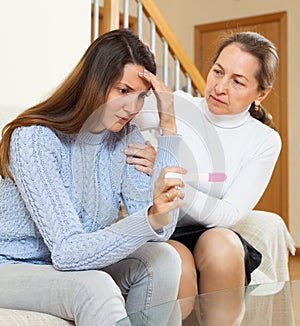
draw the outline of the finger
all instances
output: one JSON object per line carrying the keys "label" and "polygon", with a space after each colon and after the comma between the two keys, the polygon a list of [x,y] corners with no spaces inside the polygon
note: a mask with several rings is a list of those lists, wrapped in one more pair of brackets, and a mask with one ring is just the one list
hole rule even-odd
{"label": "finger", "polygon": [[129,143],[128,148],[144,149],[150,147],[146,144],[147,142],[147,140],[145,144],[137,143]]}
{"label": "finger", "polygon": [[145,157],[146,155],[150,155],[150,157],[155,157],[156,155],[156,151],[155,149],[150,142],[149,142],[145,144],[141,144],[133,143],[128,145],[128,148],[124,149],[124,153],[127,155],[137,156],[141,157]]}
{"label": "finger", "polygon": [[145,71],[140,71],[139,74],[140,77],[144,79],[148,82],[151,83],[153,89],[159,92],[160,91],[171,93],[172,92],[170,88],[166,85],[164,84],[162,80],[161,80],[155,75],[145,69],[143,70]]}
{"label": "finger", "polygon": [[155,212],[153,215],[165,214],[170,212],[176,209],[183,207],[185,204],[184,200],[178,200],[174,201],[165,201],[161,203],[155,207]]}
{"label": "finger", "polygon": [[173,188],[171,188],[165,192],[162,193],[162,196],[166,196],[163,199],[167,201],[172,201],[180,199],[182,200],[184,198],[185,194],[181,188],[175,187]]}
{"label": "finger", "polygon": [[150,161],[153,163],[154,163],[156,156],[156,152],[149,148],[146,148],[142,150],[138,149],[129,149],[125,151],[124,152],[127,157],[136,157],[145,159]]}
{"label": "finger", "polygon": [[142,159],[137,157],[131,157],[131,156],[126,158],[126,162],[130,164],[140,165],[146,167],[152,167],[153,165],[151,161],[150,163],[150,161],[146,159]]}
{"label": "finger", "polygon": [[150,176],[152,176],[153,171],[151,167],[148,167],[139,165],[135,165],[135,169],[141,172],[143,172]]}
{"label": "finger", "polygon": [[168,172],[174,172],[184,174],[186,174],[187,170],[179,166],[167,166],[162,169],[160,174],[156,180],[155,182],[154,193],[154,198],[156,198],[160,196],[162,192],[166,192],[169,189],[176,186],[183,188],[184,186],[182,179],[178,178],[165,178],[165,174]]}
{"label": "finger", "polygon": [[150,148],[141,149],[129,148],[131,149],[124,150],[124,152],[127,156],[131,156],[143,158],[151,158],[155,157],[149,149]]}
{"label": "finger", "polygon": [[149,148],[150,146],[150,148],[155,150],[154,146],[152,144],[148,139],[145,143]]}
{"label": "finger", "polygon": [[[187,170],[179,166],[169,166],[164,168],[163,168],[159,177],[160,179],[161,177],[164,181],[165,185],[167,185],[170,187],[178,186],[180,187],[184,187],[184,184],[181,176],[187,173]],[[169,178],[168,175],[168,174],[172,173],[176,176],[177,173],[178,177],[174,177]]]}

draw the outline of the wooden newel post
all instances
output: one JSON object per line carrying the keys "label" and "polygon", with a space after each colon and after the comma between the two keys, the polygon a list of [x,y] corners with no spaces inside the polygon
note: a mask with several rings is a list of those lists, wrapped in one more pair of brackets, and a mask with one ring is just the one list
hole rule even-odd
{"label": "wooden newel post", "polygon": [[104,0],[103,24],[103,31],[101,31],[101,34],[119,28],[119,16],[120,12],[119,5],[119,0]]}

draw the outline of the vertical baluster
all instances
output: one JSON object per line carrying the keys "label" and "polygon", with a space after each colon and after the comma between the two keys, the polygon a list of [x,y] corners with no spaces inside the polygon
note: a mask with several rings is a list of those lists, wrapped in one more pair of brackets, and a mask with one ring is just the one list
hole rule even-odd
{"label": "vertical baluster", "polygon": [[168,44],[164,38],[162,38],[163,46],[163,80],[166,85],[168,85]]}
{"label": "vertical baluster", "polygon": [[137,0],[137,21],[138,35],[141,39],[142,37],[142,22],[143,8],[142,4],[140,0]]}
{"label": "vertical baluster", "polygon": [[192,92],[192,85],[190,76],[187,74],[185,74],[186,78],[186,91],[191,94]]}
{"label": "vertical baluster", "polygon": [[127,0],[123,0],[123,26],[124,28],[128,28],[129,26],[129,1]]}
{"label": "vertical baluster", "polygon": [[93,24],[93,38],[94,40],[98,38],[99,34],[99,0],[94,0],[94,7]]}
{"label": "vertical baluster", "polygon": [[180,64],[178,58],[174,55],[175,71],[175,90],[179,90],[180,88]]}
{"label": "vertical baluster", "polygon": [[151,18],[149,18],[150,26],[150,48],[151,50],[155,55],[156,51],[156,26],[154,22]]}

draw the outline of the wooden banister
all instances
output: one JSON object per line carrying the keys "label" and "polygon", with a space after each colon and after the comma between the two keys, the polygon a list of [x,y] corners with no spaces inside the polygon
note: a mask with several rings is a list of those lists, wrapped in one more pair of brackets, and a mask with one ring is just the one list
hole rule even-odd
{"label": "wooden banister", "polygon": [[192,81],[194,88],[199,90],[202,95],[204,94],[205,82],[202,76],[199,71],[189,57],[183,47],[163,16],[153,0],[141,0],[143,7],[144,12],[147,17],[151,17],[156,26],[158,34],[165,39],[169,46],[170,52],[177,57],[179,61],[183,71],[187,73],[190,77]]}
{"label": "wooden banister", "polygon": [[119,6],[119,0],[104,0],[103,15],[103,33],[105,33],[119,28],[119,15],[120,11]]}

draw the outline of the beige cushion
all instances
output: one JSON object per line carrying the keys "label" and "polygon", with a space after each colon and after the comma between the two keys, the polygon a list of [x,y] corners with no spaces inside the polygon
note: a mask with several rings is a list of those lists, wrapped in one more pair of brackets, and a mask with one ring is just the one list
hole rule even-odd
{"label": "beige cushion", "polygon": [[239,233],[241,235],[258,250],[262,253],[262,263],[251,275],[252,280],[251,284],[267,283],[285,281],[289,281],[289,274],[288,263],[289,253],[295,254],[294,242],[282,218],[277,214],[265,211],[257,211],[253,210],[248,216],[237,223],[232,229]]}
{"label": "beige cushion", "polygon": [[71,322],[65,320],[48,314],[36,312],[19,310],[6,309],[0,308],[0,325],[7,326],[70,326],[70,325],[74,326],[75,324]]}

